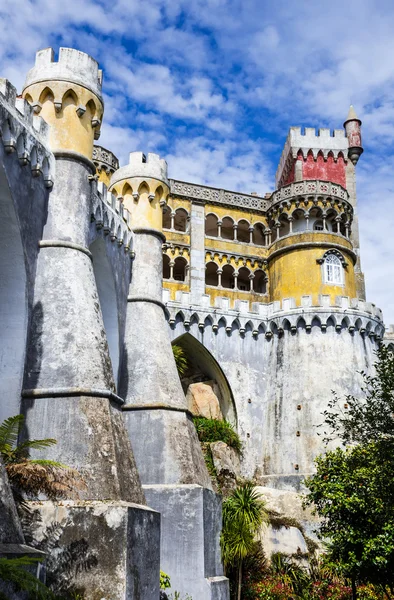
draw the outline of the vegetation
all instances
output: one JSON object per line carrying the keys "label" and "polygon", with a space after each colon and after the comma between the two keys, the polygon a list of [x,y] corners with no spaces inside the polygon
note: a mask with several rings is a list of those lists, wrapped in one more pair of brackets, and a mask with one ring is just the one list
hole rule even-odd
{"label": "vegetation", "polygon": [[174,357],[179,376],[182,377],[188,369],[188,362],[186,354],[184,350],[181,346],[174,344],[172,347]]}
{"label": "vegetation", "polygon": [[329,429],[327,440],[340,437],[345,447],[330,451],[316,459],[317,473],[306,480],[305,484],[309,489],[305,504],[314,506],[316,511],[323,520],[320,531],[320,537],[330,540],[327,546],[329,560],[334,563],[342,576],[351,580],[353,600],[361,597],[359,586],[364,583],[373,584],[387,599],[394,598],[394,355],[383,346],[377,351],[376,376],[364,376],[364,399],[346,396],[347,412],[342,412],[340,406],[344,401],[335,396],[325,414],[325,422]]}
{"label": "vegetation", "polygon": [[194,417],[194,422],[199,440],[203,443],[222,441],[234,449],[240,454],[242,450],[242,445],[238,434],[230,423],[226,421],[214,419],[210,419],[203,417]]}
{"label": "vegetation", "polygon": [[[32,600],[55,600],[55,595],[31,573],[25,569],[37,564],[38,560],[34,558],[25,557],[11,559],[5,558],[0,558],[0,581],[9,584],[13,592],[26,592],[28,598]],[[0,591],[0,600],[9,600],[7,595]]]}
{"label": "vegetation", "polygon": [[77,471],[55,461],[39,459],[30,459],[30,449],[42,450],[56,444],[56,440],[50,438],[41,440],[28,440],[18,443],[24,422],[24,415],[16,415],[5,420],[0,426],[0,451],[16,502],[22,502],[24,498],[37,498],[41,493],[51,500],[76,497],[79,491],[85,487],[83,480]]}
{"label": "vegetation", "polygon": [[160,589],[167,589],[171,587],[170,578],[165,572],[161,571],[160,572]]}
{"label": "vegetation", "polygon": [[221,540],[222,555],[225,568],[232,567],[236,573],[236,596],[237,600],[241,599],[243,564],[244,559],[255,550],[255,536],[262,524],[268,521],[268,516],[265,508],[265,504],[260,494],[255,490],[254,485],[250,482],[246,482],[241,486],[234,490],[228,498],[223,503],[223,526]]}

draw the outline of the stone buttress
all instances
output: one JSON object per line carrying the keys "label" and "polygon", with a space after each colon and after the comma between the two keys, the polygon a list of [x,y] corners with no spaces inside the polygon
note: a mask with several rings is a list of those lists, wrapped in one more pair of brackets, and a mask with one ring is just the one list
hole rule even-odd
{"label": "stone buttress", "polygon": [[162,232],[162,215],[169,189],[166,163],[157,154],[130,153],[130,162],[112,175],[110,191],[122,199],[131,216],[131,224],[134,234],[134,255],[127,309],[125,347],[121,369],[119,394],[125,399],[123,412],[146,496],[151,506],[162,513],[162,526],[161,567],[170,574],[173,588],[201,600],[228,597],[228,581],[224,578],[220,559],[219,540],[221,524],[221,502],[213,491],[192,419],[188,410],[173,356],[162,300],[162,246],[165,238]]}
{"label": "stone buttress", "polygon": [[[54,437],[58,443],[47,452],[48,457],[79,469],[86,481],[86,489],[82,494],[84,500],[97,502],[87,510],[75,503],[61,509],[45,506],[40,510],[41,518],[48,525],[54,521],[69,525],[64,537],[80,534],[75,524],[79,522],[92,549],[99,543],[95,528],[101,529],[102,540],[110,538],[113,528],[105,505],[99,505],[102,500],[116,504],[118,523],[116,536],[123,541],[125,556],[106,560],[104,554],[97,553],[99,569],[88,577],[76,569],[74,585],[79,588],[86,583],[85,598],[93,598],[99,592],[117,599],[134,598],[138,587],[142,598],[152,600],[158,596],[158,556],[149,544],[150,537],[157,544],[159,537],[159,515],[141,506],[145,501],[121,411],[122,402],[116,392],[88,241],[95,167],[92,161],[93,141],[97,137],[103,113],[101,90],[101,73],[96,62],[88,55],[72,49],[61,48],[58,62],[54,62],[53,52],[50,48],[37,53],[36,64],[27,76],[23,95],[50,125],[50,147],[56,159],[55,181],[49,200],[47,221],[40,244],[26,361],[22,408],[26,418],[26,434],[31,438]],[[142,568],[132,557],[138,547],[137,555],[151,561],[152,569]],[[129,527],[134,519],[145,533],[145,539],[138,539],[137,530]],[[114,580],[112,574],[117,567],[124,577]],[[127,574],[130,568],[134,568],[137,574],[133,581]],[[54,566],[57,581],[62,579]]]}

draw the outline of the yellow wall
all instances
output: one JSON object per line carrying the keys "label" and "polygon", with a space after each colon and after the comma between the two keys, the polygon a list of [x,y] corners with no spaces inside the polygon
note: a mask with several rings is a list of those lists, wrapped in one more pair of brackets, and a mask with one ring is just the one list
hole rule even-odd
{"label": "yellow wall", "polygon": [[[95,135],[100,129],[92,127],[92,119],[97,118],[101,122],[103,114],[103,106],[99,99],[90,91],[79,85],[61,81],[52,81],[32,84],[24,90],[23,95],[29,102],[39,102],[43,105],[39,115],[50,125],[49,142],[52,150],[69,150],[78,152],[91,159]],[[78,116],[76,109],[80,105],[86,108],[84,115]],[[59,112],[55,110],[55,103],[62,103]]]}
{"label": "yellow wall", "polygon": [[109,191],[119,197],[122,197],[124,205],[130,213],[131,221],[131,228],[152,228],[162,232],[162,209],[161,202],[166,199],[168,192],[168,187],[162,182],[155,179],[147,178],[134,177],[129,179],[121,180],[111,187]]}
{"label": "yellow wall", "polygon": [[[270,254],[280,249],[288,249],[288,251],[270,260],[268,270],[270,286],[270,301],[280,300],[284,298],[294,297],[298,306],[301,302],[301,295],[312,295],[313,304],[318,304],[318,296],[321,294],[330,296],[333,303],[337,295],[348,296],[352,298],[356,297],[356,290],[353,260],[350,252],[340,249],[347,263],[347,267],[344,271],[344,286],[325,284],[323,279],[322,266],[317,262],[330,247],[334,248],[339,244],[350,251],[352,247],[350,242],[335,235],[315,233],[304,233],[297,235],[289,236],[271,245]],[[304,248],[292,248],[296,243],[314,243],[329,242],[329,247],[316,246]]]}

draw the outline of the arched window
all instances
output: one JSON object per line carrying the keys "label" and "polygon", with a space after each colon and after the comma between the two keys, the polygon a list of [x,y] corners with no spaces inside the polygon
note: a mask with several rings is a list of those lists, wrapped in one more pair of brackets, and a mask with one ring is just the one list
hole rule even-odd
{"label": "arched window", "polygon": [[237,241],[245,243],[249,243],[250,239],[249,224],[246,220],[243,219],[238,222],[237,233]]}
{"label": "arched window", "polygon": [[234,289],[235,285],[234,278],[234,269],[233,267],[229,265],[225,265],[223,268],[222,275],[222,287],[232,289]]}
{"label": "arched window", "polygon": [[253,243],[256,245],[265,246],[265,241],[264,228],[262,224],[258,223],[257,222],[254,226],[253,235]]}
{"label": "arched window", "polygon": [[221,233],[222,238],[232,240],[234,240],[234,221],[229,217],[225,217],[222,222]]}
{"label": "arched window", "polygon": [[325,283],[332,284],[336,284],[341,285],[343,282],[343,267],[340,260],[337,256],[333,254],[329,254],[325,259],[324,264],[324,273]]}
{"label": "arched window", "polygon": [[181,208],[175,211],[174,224],[174,230],[182,232],[186,232],[187,226],[187,221],[188,215],[187,211]]}
{"label": "arched window", "polygon": [[237,285],[238,290],[243,291],[250,291],[250,281],[249,277],[250,273],[249,269],[245,267],[241,267],[238,272]]}
{"label": "arched window", "polygon": [[186,276],[186,272],[187,260],[182,257],[177,257],[174,262],[173,272],[173,276],[174,280],[183,282],[184,281],[185,281]]}
{"label": "arched window", "polygon": [[314,223],[313,229],[316,231],[322,231],[324,230],[323,221],[319,219],[320,220],[316,220]]}
{"label": "arched window", "polygon": [[165,229],[171,229],[171,208],[167,207],[166,206],[166,210],[163,212],[162,219],[162,227]]}
{"label": "arched window", "polygon": [[207,236],[214,237],[218,237],[218,219],[216,215],[212,214],[208,214],[206,217],[205,224],[205,233]]}
{"label": "arched window", "polygon": [[254,273],[255,276],[253,280],[253,291],[256,293],[265,294],[267,290],[267,281],[265,272],[261,270],[256,270]]}
{"label": "arched window", "polygon": [[168,255],[164,254],[163,257],[163,279],[170,279],[170,258]]}
{"label": "arched window", "polygon": [[218,266],[217,264],[213,262],[209,262],[206,266],[205,280],[205,284],[208,286],[218,286]]}

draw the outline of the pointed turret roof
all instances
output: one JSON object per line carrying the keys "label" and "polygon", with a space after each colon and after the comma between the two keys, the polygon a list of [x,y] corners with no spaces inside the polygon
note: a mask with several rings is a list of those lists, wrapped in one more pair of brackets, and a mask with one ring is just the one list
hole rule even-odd
{"label": "pointed turret roof", "polygon": [[350,105],[349,111],[347,117],[345,121],[345,125],[348,121],[356,120],[361,122],[356,113],[353,105]]}

